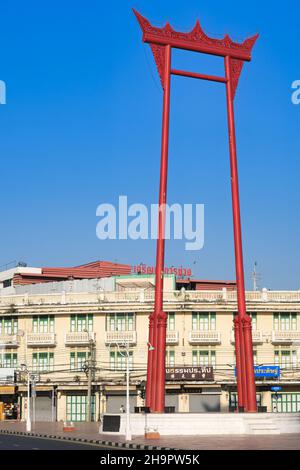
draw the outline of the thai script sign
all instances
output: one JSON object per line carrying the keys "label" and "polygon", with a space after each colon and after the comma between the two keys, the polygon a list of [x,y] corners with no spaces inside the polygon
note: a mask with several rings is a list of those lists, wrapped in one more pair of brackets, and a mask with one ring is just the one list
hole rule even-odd
{"label": "thai script sign", "polygon": [[173,381],[171,380],[178,381],[176,380],[183,381],[185,380],[190,381],[213,381],[214,377],[213,368],[210,366],[201,366],[197,367],[182,367],[166,368],[166,381]]}

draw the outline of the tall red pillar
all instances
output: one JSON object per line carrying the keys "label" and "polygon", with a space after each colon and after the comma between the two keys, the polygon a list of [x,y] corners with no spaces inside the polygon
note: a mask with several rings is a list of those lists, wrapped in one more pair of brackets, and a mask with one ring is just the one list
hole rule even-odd
{"label": "tall red pillar", "polygon": [[235,320],[239,327],[235,329],[236,341],[237,373],[237,382],[238,390],[242,391],[242,401],[246,411],[251,412],[257,411],[253,356],[253,349],[251,329],[251,319],[246,313],[245,289],[244,278],[242,243],[239,195],[238,172],[237,164],[235,131],[234,116],[234,108],[233,104],[234,98],[232,87],[232,75],[231,58],[226,55],[225,60],[227,109],[228,117],[229,143],[230,153],[231,184],[234,238],[235,258],[237,289],[237,294],[238,314]]}
{"label": "tall red pillar", "polygon": [[165,210],[167,189],[168,155],[169,133],[170,95],[170,78],[171,56],[171,46],[168,45],[164,47],[164,63],[165,67],[164,72],[163,101],[162,138],[160,176],[159,201],[158,232],[156,260],[155,287],[154,321],[155,323],[154,336],[154,352],[152,360],[151,389],[150,407],[153,412],[164,412],[165,402],[165,362],[166,340],[167,316],[163,309],[163,283],[164,265],[165,243]]}
{"label": "tall red pillar", "polygon": [[153,313],[149,317],[149,327],[148,348],[147,371],[146,391],[146,395],[145,399],[146,403],[146,406],[151,408],[152,400],[152,392],[151,387],[152,379],[153,365],[155,362],[154,353],[155,355],[156,346],[155,337],[154,339],[156,328],[156,320]]}

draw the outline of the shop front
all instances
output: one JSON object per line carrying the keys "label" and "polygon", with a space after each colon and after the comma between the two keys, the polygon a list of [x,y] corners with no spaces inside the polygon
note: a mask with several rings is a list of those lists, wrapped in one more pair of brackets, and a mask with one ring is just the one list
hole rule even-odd
{"label": "shop front", "polygon": [[220,411],[220,406],[221,386],[214,383],[214,375],[213,368],[209,366],[188,366],[184,367],[166,368],[166,378],[167,382],[166,389],[166,407],[172,407],[174,412],[204,413]]}
{"label": "shop front", "polygon": [[16,391],[16,386],[4,386],[0,385],[0,420],[14,419],[18,419],[19,415],[18,397]]}

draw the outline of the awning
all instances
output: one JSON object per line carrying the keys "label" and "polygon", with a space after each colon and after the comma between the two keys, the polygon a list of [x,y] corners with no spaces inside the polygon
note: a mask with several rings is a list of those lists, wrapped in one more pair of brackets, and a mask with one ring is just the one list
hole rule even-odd
{"label": "awning", "polygon": [[4,395],[15,394],[16,388],[15,386],[0,386],[0,395]]}

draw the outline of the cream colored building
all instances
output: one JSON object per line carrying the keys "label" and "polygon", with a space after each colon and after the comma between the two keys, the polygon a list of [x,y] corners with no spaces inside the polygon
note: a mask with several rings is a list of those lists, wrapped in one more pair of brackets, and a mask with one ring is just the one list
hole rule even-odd
{"label": "cream colored building", "polygon": [[[47,293],[29,294],[0,295],[0,368],[3,376],[4,369],[20,370],[25,367],[34,374],[36,385],[35,413],[37,420],[86,420],[87,375],[85,367],[88,363],[93,366],[93,416],[97,421],[103,412],[118,412],[121,405],[125,405],[125,380],[126,356],[123,347],[125,341],[129,344],[131,374],[131,407],[144,405],[141,394],[146,376],[148,329],[148,317],[153,308],[154,294],[154,276],[138,276],[116,277],[113,290],[95,290],[91,292],[64,291],[52,293],[45,287]],[[214,380],[207,382],[181,381],[166,382],[166,406],[175,406],[176,411],[227,411],[235,405],[236,393],[234,341],[232,327],[234,314],[236,310],[236,292],[224,289],[219,291],[175,290],[175,280],[173,276],[166,276],[164,288],[164,308],[168,315],[167,349],[166,360],[167,366],[190,366],[211,365],[214,369]],[[269,412],[300,411],[300,291],[262,291],[246,292],[247,309],[253,320],[254,361],[256,365],[280,365],[280,378],[257,378],[257,398],[259,406],[265,406]],[[6,383],[0,386],[0,401],[18,400],[21,418],[24,419],[27,397],[25,375],[21,374],[16,385]],[[283,387],[277,394],[270,388],[274,386]]]}

